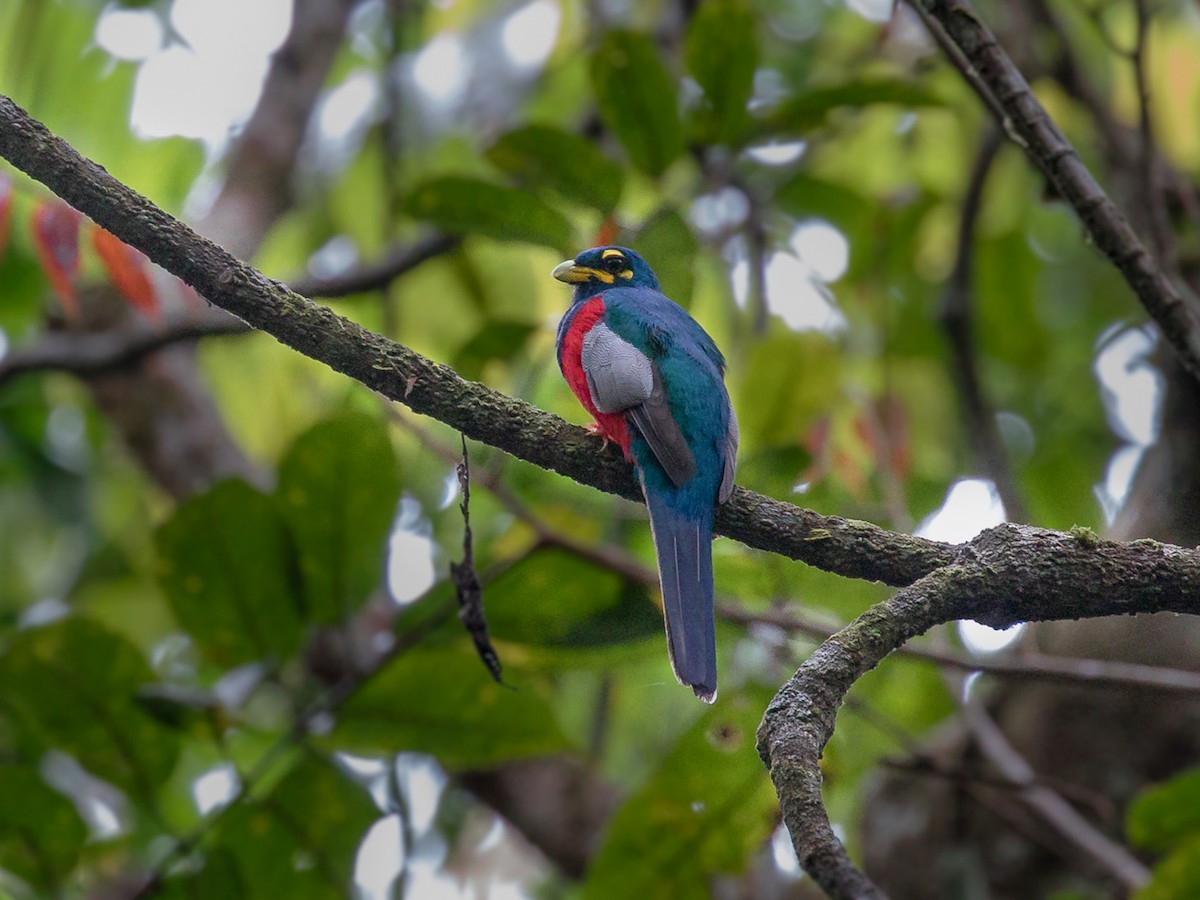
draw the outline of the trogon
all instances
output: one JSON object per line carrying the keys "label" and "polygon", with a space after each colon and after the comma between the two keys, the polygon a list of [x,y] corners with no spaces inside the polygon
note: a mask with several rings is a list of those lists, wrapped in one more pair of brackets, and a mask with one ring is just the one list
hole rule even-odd
{"label": "trogon", "polygon": [[637,253],[621,246],[592,247],[553,269],[553,277],[574,286],[573,302],[557,331],[557,358],[566,382],[596,422],[598,432],[621,448],[634,467],[646,500],[657,557],[669,654],[675,676],[708,703],[716,699],[717,683],[711,543],[716,505],[730,498],[734,485],[738,424],[723,380],[725,360],[708,333],[681,307],[665,296],[652,269]]}

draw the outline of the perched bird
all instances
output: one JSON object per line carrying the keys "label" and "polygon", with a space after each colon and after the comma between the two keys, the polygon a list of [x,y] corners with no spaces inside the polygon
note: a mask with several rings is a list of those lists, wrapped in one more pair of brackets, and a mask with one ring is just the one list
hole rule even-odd
{"label": "perched bird", "polygon": [[711,544],[715,506],[732,495],[739,428],[723,380],[725,361],[712,339],[684,309],[664,295],[651,268],[639,255],[625,247],[593,247],[554,268],[553,277],[574,286],[574,301],[558,326],[556,355],[564,377],[605,438],[621,447],[637,474],[647,503],[658,563],[669,653],[675,676],[708,703],[715,699],[717,684]]}

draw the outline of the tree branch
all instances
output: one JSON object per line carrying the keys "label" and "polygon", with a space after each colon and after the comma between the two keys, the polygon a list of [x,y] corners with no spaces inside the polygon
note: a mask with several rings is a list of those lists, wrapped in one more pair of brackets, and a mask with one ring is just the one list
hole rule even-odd
{"label": "tree branch", "polygon": [[997,627],[1052,618],[1086,618],[1146,611],[1200,612],[1200,552],[1144,540],[1126,544],[1099,540],[1088,531],[1072,535],[1028,527],[1004,525],[988,530],[960,548],[955,562],[877,604],[821,645],[780,690],[767,709],[758,733],[758,750],[772,777],[799,860],[813,878],[834,898],[875,898],[884,896],[851,861],[832,830],[821,797],[820,755],[833,730],[837,710],[854,682],[896,648],[935,625],[966,617]]}
{"label": "tree branch", "polygon": [[961,53],[947,55],[989,107],[994,101],[1004,113],[999,124],[1017,141],[1062,197],[1074,208],[1091,240],[1120,271],[1148,313],[1153,318],[1187,370],[1195,378],[1200,379],[1200,314],[1190,300],[1186,302],[1140,241],[1133,228],[1089,172],[1084,162],[1033,94],[1030,87],[983,22],[965,0],[907,0],[937,38],[939,30]]}
{"label": "tree branch", "polygon": [[[1026,527],[1000,526],[959,547],[888,532],[869,524],[827,517],[739,489],[718,514],[717,528],[727,536],[843,575],[912,585],[869,610],[820,647],[773,699],[759,732],[759,750],[770,771],[800,859],[819,884],[838,897],[879,897],[877,889],[852,865],[832,831],[821,801],[820,753],[833,728],[837,708],[854,680],[902,643],[934,625],[966,616],[1000,628],[1020,621],[1091,617],[1149,611],[1200,612],[1200,552],[1147,541],[1124,544],[1099,540],[1089,531],[1067,534]],[[639,499],[631,473],[616,452],[601,453],[587,432],[513,398],[460,378],[455,372],[299,296],[204,239],[82,157],[6,97],[0,96],[0,155],[216,303],[289,346],[420,412],[437,418],[473,438],[594,487]]]}
{"label": "tree branch", "polygon": [[[599,452],[594,436],[524,402],[463,379],[452,370],[301,297],[200,236],[71,148],[9,99],[0,95],[0,155],[221,307],[287,345],[419,413],[432,416],[475,439],[590,486],[640,501],[640,492],[630,470],[617,451]],[[718,511],[717,531],[759,549],[775,552],[849,577],[906,585],[947,563],[954,553],[950,545],[886,531],[868,523],[822,515],[741,489]]]}

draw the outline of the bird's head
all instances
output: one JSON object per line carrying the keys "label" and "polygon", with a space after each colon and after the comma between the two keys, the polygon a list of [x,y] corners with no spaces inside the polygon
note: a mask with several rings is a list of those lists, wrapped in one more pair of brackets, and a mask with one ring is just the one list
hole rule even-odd
{"label": "bird's head", "polygon": [[575,300],[584,299],[616,287],[641,287],[659,290],[659,282],[648,264],[636,253],[628,248],[613,246],[605,246],[585,250],[575,257],[560,264],[553,270],[552,275],[558,280],[575,286]]}

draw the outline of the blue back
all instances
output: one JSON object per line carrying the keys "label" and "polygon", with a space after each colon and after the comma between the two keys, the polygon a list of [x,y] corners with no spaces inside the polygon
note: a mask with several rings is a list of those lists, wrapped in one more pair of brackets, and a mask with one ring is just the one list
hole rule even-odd
{"label": "blue back", "polygon": [[723,379],[724,358],[709,335],[683,308],[655,290],[641,287],[612,287],[603,293],[606,310],[605,324],[652,359],[660,369],[670,409],[694,456],[698,474],[681,489],[675,488],[648,445],[635,431],[631,446],[647,490],[661,493],[665,503],[687,517],[711,523],[715,499],[722,475],[730,406]]}

